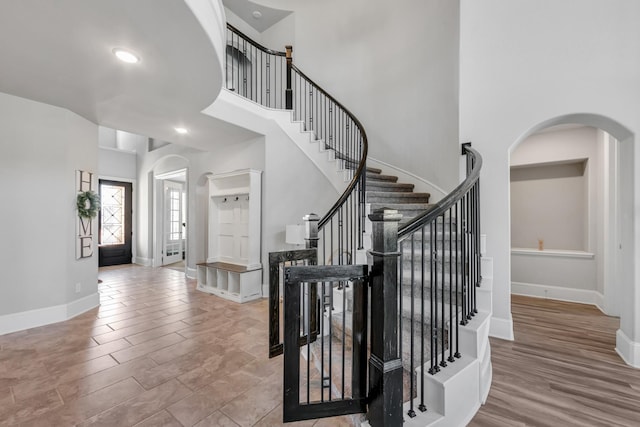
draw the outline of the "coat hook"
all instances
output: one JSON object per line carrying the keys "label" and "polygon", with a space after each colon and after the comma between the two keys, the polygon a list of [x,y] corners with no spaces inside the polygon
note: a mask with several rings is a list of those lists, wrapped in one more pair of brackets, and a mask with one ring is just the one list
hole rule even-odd
{"label": "coat hook", "polygon": [[236,196],[235,199],[235,201],[238,201],[239,199],[240,198]]}
{"label": "coat hook", "polygon": [[227,198],[226,197],[223,199],[223,203],[226,203],[227,202]]}

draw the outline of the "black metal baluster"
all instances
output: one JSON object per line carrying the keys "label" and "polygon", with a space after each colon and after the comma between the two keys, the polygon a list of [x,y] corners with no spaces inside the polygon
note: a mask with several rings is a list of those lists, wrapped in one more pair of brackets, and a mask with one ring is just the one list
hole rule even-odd
{"label": "black metal baluster", "polygon": [[[346,340],[346,295],[347,291],[346,286],[342,293],[342,355],[342,399],[345,400],[345,362]],[[355,370],[355,366],[352,366],[352,372],[354,368]],[[355,290],[354,295],[355,297]]]}
{"label": "black metal baluster", "polygon": [[[481,213],[480,206],[481,197],[480,194],[480,179],[479,177],[475,184],[477,197],[476,202],[476,223],[479,236],[479,240],[482,236],[480,233],[480,224],[481,226],[480,217]],[[480,246],[480,240],[478,244],[478,254],[479,258],[478,265],[478,287],[481,286],[482,278],[482,254]]]}
{"label": "black metal baluster", "polygon": [[398,346],[400,358],[402,358],[403,350],[403,342],[402,338],[403,324],[403,305],[402,292],[401,288],[404,281],[404,270],[402,267],[405,259],[404,252],[404,245],[405,241],[401,241],[399,244],[399,253],[400,253],[398,265],[398,283],[400,283],[396,292],[399,293],[398,300],[399,309],[398,316],[398,333],[397,337],[398,341]]}
{"label": "black metal baluster", "polygon": [[[415,296],[414,292],[415,278],[414,274],[415,268],[415,234],[411,234],[411,253],[410,266],[411,270],[410,277],[410,297],[411,301],[410,312],[410,366],[409,374],[410,378],[410,395],[408,415],[412,418],[416,416],[414,409],[413,394],[415,377],[414,362],[415,349],[414,346],[414,332]],[[400,298],[403,299],[403,283],[400,281]],[[401,264],[401,270],[404,270],[404,264]]]}
{"label": "black metal baluster", "polygon": [[475,187],[472,187],[472,222],[472,240],[474,257],[473,258],[474,274],[471,291],[473,295],[472,298],[473,307],[471,312],[473,317],[477,312],[476,289],[478,282],[478,240],[476,220],[476,200]]}
{"label": "black metal baluster", "polygon": [[[325,363],[325,350],[324,317],[324,313],[326,313],[327,307],[326,297],[325,293],[326,289],[326,282],[321,282],[321,288],[322,312],[323,313],[320,320],[320,331],[321,329],[320,338],[320,350],[321,354],[320,357],[321,361],[320,366],[320,373],[322,377],[323,375]],[[321,402],[324,402],[324,387],[321,387]],[[329,305],[329,315],[328,313],[329,324],[331,321],[331,308]]]}
{"label": "black metal baluster", "polygon": [[460,224],[458,219],[459,219],[458,211],[460,208],[460,200],[455,205],[455,219],[456,225],[454,229],[455,231],[455,249],[456,253],[455,274],[455,288],[456,292],[455,297],[455,304],[456,308],[455,313],[456,345],[456,351],[454,356],[458,358],[462,357],[459,351],[459,312],[461,308],[459,300],[460,287],[459,275],[461,271],[460,270],[459,265],[461,261],[459,250],[459,232],[458,232]]}
{"label": "black metal baluster", "polygon": [[329,259],[331,260],[331,264],[334,264],[333,258],[334,248],[334,222],[333,217],[330,222],[330,248]]}
{"label": "black metal baluster", "polygon": [[[310,315],[311,311],[310,306],[310,283],[303,283],[300,285],[302,288],[302,298],[304,302],[306,298],[307,304],[303,306],[306,312],[303,312],[303,319],[306,318],[307,322],[304,332],[306,336],[307,356],[307,404],[311,403],[310,402],[310,385],[311,381],[310,377],[310,362],[311,358],[310,351],[311,344],[310,340],[311,334]],[[304,291],[305,286],[307,291],[306,296]]]}
{"label": "black metal baluster", "polygon": [[[328,383],[328,400],[332,401],[331,383],[333,362],[332,360],[333,334],[333,322],[329,321],[329,331],[328,338],[329,336],[328,349],[328,362],[329,366],[328,375],[329,382]],[[334,307],[334,303],[333,298],[334,298],[333,285],[334,284],[330,283],[330,299],[331,313],[329,317],[331,318],[333,314],[332,312]],[[323,384],[324,386],[324,379]]]}
{"label": "black metal baluster", "polygon": [[450,207],[448,211],[449,223],[448,221],[449,227],[448,241],[449,251],[449,329],[450,327],[449,336],[449,353],[448,362],[454,362],[455,360],[453,355],[454,351],[453,348],[454,330],[456,323],[453,322],[453,278],[454,248],[452,240],[453,236],[452,223],[452,210]]}
{"label": "black metal baluster", "polygon": [[246,77],[246,62],[247,58],[246,53],[246,41],[247,40],[243,39],[243,49],[242,53],[243,53],[242,63],[238,64],[241,69],[242,73],[242,89],[243,93],[242,93],[245,98],[247,94],[246,85],[247,80]]}
{"label": "black metal baluster", "polygon": [[270,57],[271,56],[267,55],[266,64],[265,75],[266,73],[266,80],[265,97],[267,101],[266,106],[270,107],[271,105],[271,95],[270,90],[271,78],[270,61]]}
{"label": "black metal baluster", "polygon": [[462,238],[463,252],[463,266],[462,264],[463,272],[463,312],[461,325],[465,325],[468,323],[469,315],[469,305],[468,286],[470,269],[469,262],[468,239],[468,233],[467,229],[468,225],[468,193],[462,197],[463,216],[462,220],[463,228]]}
{"label": "black metal baluster", "polygon": [[437,324],[433,324],[437,321],[437,304],[434,290],[437,289],[437,270],[436,266],[437,256],[436,248],[434,246],[434,241],[437,242],[437,236],[434,232],[434,222],[430,222],[430,240],[429,244],[430,250],[430,275],[431,279],[430,288],[430,338],[431,346],[430,351],[431,357],[429,373],[433,375],[439,371],[440,369],[437,363]]}
{"label": "black metal baluster", "polygon": [[421,229],[421,250],[420,254],[421,274],[421,314],[420,337],[421,356],[420,357],[420,374],[422,378],[420,382],[420,403],[418,408],[421,412],[425,412],[427,409],[425,403],[425,385],[424,376],[425,354],[424,341],[425,335],[424,331],[425,317],[425,265],[426,262],[425,257],[425,225]]}
{"label": "black metal baluster", "polygon": [[442,340],[441,345],[441,357],[440,366],[444,367],[448,366],[445,359],[446,346],[445,348],[445,339],[447,338],[445,316],[445,297],[446,261],[446,252],[445,229],[445,215],[443,212],[442,217],[442,241],[441,239],[442,251],[441,262],[442,266],[441,271],[441,281],[442,285],[441,296],[441,328],[440,339]]}
{"label": "black metal baluster", "polygon": [[338,216],[338,243],[337,241],[338,247],[338,265],[342,265],[342,257],[343,241],[342,243],[343,235],[343,221],[342,212],[343,208],[341,207],[340,206],[338,213],[337,218]]}

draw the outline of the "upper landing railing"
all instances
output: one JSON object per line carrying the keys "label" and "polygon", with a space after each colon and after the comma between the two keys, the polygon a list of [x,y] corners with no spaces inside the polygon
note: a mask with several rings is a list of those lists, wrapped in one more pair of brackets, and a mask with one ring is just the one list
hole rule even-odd
{"label": "upper landing railing", "polygon": [[342,170],[348,183],[343,193],[330,209],[321,217],[317,218],[320,233],[319,264],[350,264],[355,261],[355,253],[362,245],[365,217],[366,162],[368,148],[367,137],[363,126],[350,111],[296,67],[293,63],[291,46],[287,46],[285,52],[271,50],[255,42],[231,25],[227,23],[226,88],[263,106],[271,108],[292,110],[293,120],[301,122],[304,130],[312,132],[324,149],[331,150]]}

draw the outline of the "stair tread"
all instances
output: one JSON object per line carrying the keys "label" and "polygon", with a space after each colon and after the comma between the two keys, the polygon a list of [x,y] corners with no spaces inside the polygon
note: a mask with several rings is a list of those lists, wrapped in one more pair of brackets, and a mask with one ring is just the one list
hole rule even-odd
{"label": "stair tread", "polygon": [[367,203],[381,203],[388,204],[392,203],[396,204],[409,203],[429,203],[430,193],[402,192],[389,192],[371,191],[367,191],[366,198]]}
{"label": "stair tread", "polygon": [[368,168],[367,170],[367,180],[370,181],[390,181],[395,182],[399,179],[398,178],[397,176],[388,175],[384,175],[380,173],[371,172]]}
{"label": "stair tread", "polygon": [[369,174],[380,175],[382,171],[381,169],[367,166],[366,168],[366,172]]}
{"label": "stair tread", "polygon": [[412,210],[421,211],[430,209],[435,205],[428,203],[391,203],[375,202],[371,202],[371,211],[378,209],[387,208],[401,211],[402,210]]}
{"label": "stair tread", "polygon": [[[374,191],[368,191],[366,192],[368,196],[385,196],[392,197],[396,195],[394,192]],[[407,196],[411,198],[430,197],[430,193],[424,192],[411,192],[413,193],[404,194],[400,194],[400,196]]]}
{"label": "stair tread", "polygon": [[394,193],[401,192],[413,192],[414,186],[413,184],[409,184],[401,183],[386,181],[381,181],[377,183],[367,183],[367,191],[386,192]]}

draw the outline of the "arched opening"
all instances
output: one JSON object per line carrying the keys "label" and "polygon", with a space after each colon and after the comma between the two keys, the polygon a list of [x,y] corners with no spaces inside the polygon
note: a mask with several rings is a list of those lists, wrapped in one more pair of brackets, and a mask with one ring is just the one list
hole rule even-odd
{"label": "arched opening", "polygon": [[511,293],[597,305],[606,314],[620,317],[620,331],[633,321],[633,307],[627,301],[629,295],[633,295],[634,272],[633,173],[633,135],[628,129],[607,117],[590,114],[572,114],[551,119],[530,128],[509,148],[509,160],[511,168],[510,192],[511,282]]}

